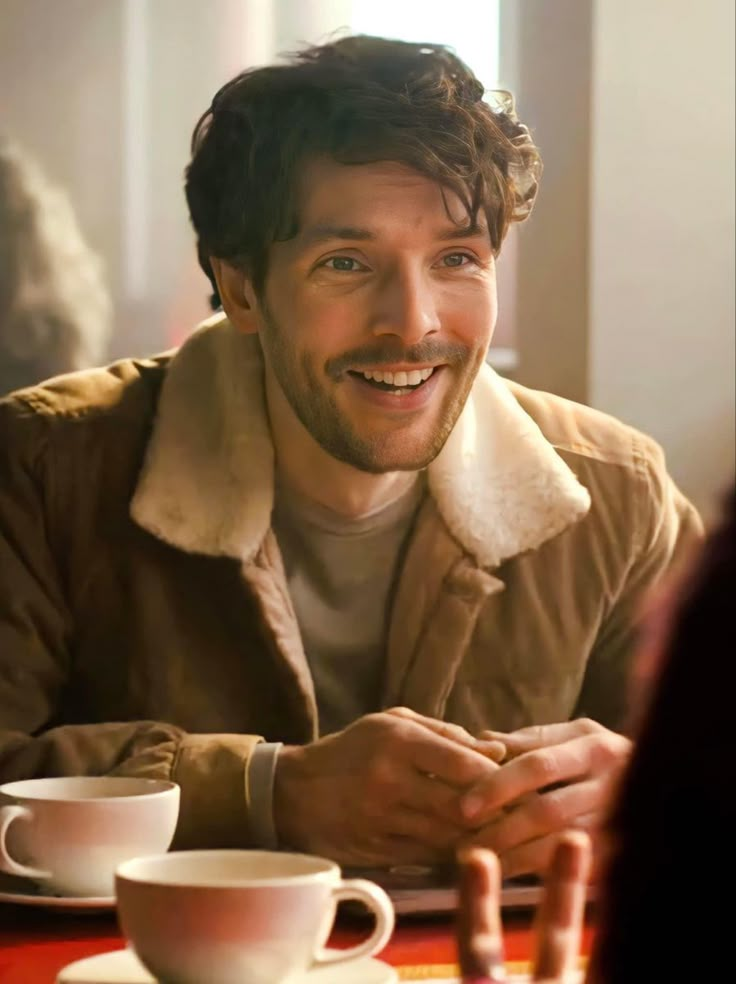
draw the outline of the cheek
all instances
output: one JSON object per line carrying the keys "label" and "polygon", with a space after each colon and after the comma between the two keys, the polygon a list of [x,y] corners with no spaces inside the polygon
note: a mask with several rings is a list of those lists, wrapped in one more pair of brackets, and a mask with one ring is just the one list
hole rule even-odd
{"label": "cheek", "polygon": [[490,340],[496,322],[498,307],[495,291],[480,290],[455,293],[453,297],[444,300],[441,316],[442,326],[470,348],[485,347]]}
{"label": "cheek", "polygon": [[302,304],[299,316],[294,319],[295,335],[295,344],[303,351],[313,353],[316,358],[322,357],[329,358],[354,347],[364,341],[363,322],[365,314],[361,306],[343,302]]}

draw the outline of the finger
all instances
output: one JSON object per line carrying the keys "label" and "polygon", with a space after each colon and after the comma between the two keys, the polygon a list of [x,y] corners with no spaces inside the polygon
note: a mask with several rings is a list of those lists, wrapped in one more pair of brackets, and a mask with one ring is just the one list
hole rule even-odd
{"label": "finger", "polygon": [[435,849],[449,855],[453,854],[461,837],[465,834],[464,829],[455,824],[415,810],[402,809],[394,812],[386,821],[386,832],[390,838],[401,837],[410,839],[421,845]]}
{"label": "finger", "polygon": [[425,845],[411,838],[399,836],[380,835],[371,838],[367,837],[345,849],[336,846],[334,842],[324,845],[316,845],[321,855],[328,856],[343,866],[384,867],[403,865],[435,866],[448,861],[448,849],[440,849]]}
{"label": "finger", "polygon": [[498,771],[500,767],[478,751],[464,746],[412,721],[406,720],[406,732],[402,735],[401,749],[407,759],[418,771],[435,776],[458,788],[468,787],[488,778]]}
{"label": "finger", "polygon": [[413,838],[397,835],[387,836],[383,840],[383,859],[379,864],[391,866],[413,866],[432,867],[446,864],[454,853],[452,849],[434,847],[420,842]]}
{"label": "finger", "polygon": [[599,815],[605,798],[605,792],[598,780],[587,780],[582,782],[564,786],[549,792],[531,795],[524,798],[510,810],[499,815],[496,820],[484,826],[474,839],[474,843],[482,844],[499,854],[503,854],[515,847],[550,833],[556,833],[575,824],[579,817]]}
{"label": "finger", "polygon": [[459,898],[457,938],[461,973],[464,979],[479,978],[504,979],[504,966],[502,928],[500,913],[501,876],[498,860],[491,852],[478,848],[461,853],[458,858],[459,866]]}
{"label": "finger", "polygon": [[568,741],[574,738],[606,731],[601,725],[587,718],[580,718],[572,721],[536,726],[532,726],[507,733],[486,729],[480,733],[479,739],[489,742],[498,742],[505,745],[508,759],[516,757],[527,752]]}
{"label": "finger", "polygon": [[[543,836],[511,849],[500,857],[504,877],[513,878],[529,874],[544,874],[551,863],[554,850],[559,840],[560,834],[556,833]],[[596,839],[598,834],[598,820],[596,816],[589,815],[580,817],[575,821],[575,829],[589,835],[592,839]]]}
{"label": "finger", "polygon": [[[429,814],[458,827],[464,837],[476,826],[466,819],[461,808],[461,799],[463,791],[437,778],[415,771],[402,776],[400,780],[400,789],[395,798],[396,804],[404,808]],[[383,814],[384,808],[375,810],[378,816]]]}
{"label": "finger", "polygon": [[428,729],[434,733],[477,751],[496,762],[502,761],[506,755],[506,749],[503,743],[494,739],[488,740],[474,737],[465,729],[458,725],[422,715],[409,708],[401,706],[389,709],[386,713],[412,721]]}
{"label": "finger", "polygon": [[536,955],[534,963],[534,980],[566,978],[575,969],[580,950],[585,904],[585,895],[591,863],[591,842],[584,834],[571,832],[562,836],[554,848],[545,883],[545,892],[536,917]]}
{"label": "finger", "polygon": [[488,821],[497,810],[531,792],[563,782],[582,779],[592,773],[608,771],[616,761],[620,760],[628,744],[627,739],[607,731],[606,735],[590,734],[556,745],[525,753],[500,767],[463,797],[462,808],[464,816],[480,825]]}
{"label": "finger", "polygon": [[436,777],[432,777],[412,769],[402,778],[401,787],[397,797],[397,802],[400,807],[428,814],[456,825],[465,832],[469,829],[468,823],[463,816],[460,806],[462,792],[455,787]]}

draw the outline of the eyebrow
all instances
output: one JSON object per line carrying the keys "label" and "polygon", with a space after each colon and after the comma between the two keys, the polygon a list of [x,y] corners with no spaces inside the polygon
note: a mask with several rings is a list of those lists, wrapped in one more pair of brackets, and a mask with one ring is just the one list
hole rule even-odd
{"label": "eyebrow", "polygon": [[[365,228],[324,224],[320,224],[304,230],[300,238],[304,246],[313,246],[336,240],[367,241],[374,241],[378,238],[375,232]],[[438,233],[435,238],[439,241],[450,241],[459,239],[484,237],[488,236],[487,230],[482,229],[476,224],[468,226],[448,228]]]}

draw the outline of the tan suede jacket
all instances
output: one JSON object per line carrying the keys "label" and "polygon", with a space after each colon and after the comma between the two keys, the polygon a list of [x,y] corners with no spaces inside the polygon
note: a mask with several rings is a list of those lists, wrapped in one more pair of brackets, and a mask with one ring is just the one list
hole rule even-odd
{"label": "tan suede jacket", "polygon": [[[108,773],[173,778],[183,790],[177,846],[248,845],[250,836],[244,774],[249,753],[261,738],[304,744],[319,735],[314,690],[271,525],[274,457],[263,400],[261,355],[257,339],[237,334],[221,316],[207,324],[176,353],[59,378],[0,401],[0,782],[32,776]],[[661,450],[651,440],[599,412],[505,382],[484,366],[458,423],[427,475],[429,494],[417,517],[392,601],[381,706],[403,705],[476,731],[487,726],[503,730],[588,715],[613,728],[623,728],[634,618],[644,593],[699,531],[699,519],[666,474]]]}

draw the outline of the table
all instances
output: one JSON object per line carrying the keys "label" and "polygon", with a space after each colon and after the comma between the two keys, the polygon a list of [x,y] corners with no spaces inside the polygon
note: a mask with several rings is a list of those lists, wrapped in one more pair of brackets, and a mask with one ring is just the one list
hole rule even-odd
{"label": "table", "polygon": [[[53,984],[59,970],[72,961],[125,946],[113,913],[70,914],[0,903],[0,984]],[[452,978],[457,970],[452,921],[445,917],[400,919],[391,942],[379,957],[397,968],[402,981],[428,981],[439,978]],[[531,915],[524,911],[505,915],[507,957],[511,970],[522,970],[524,962],[530,957],[532,948]],[[333,946],[350,945],[366,934],[353,922],[343,922],[338,925],[330,942]],[[584,952],[589,952],[593,924],[588,920],[585,933]]]}

